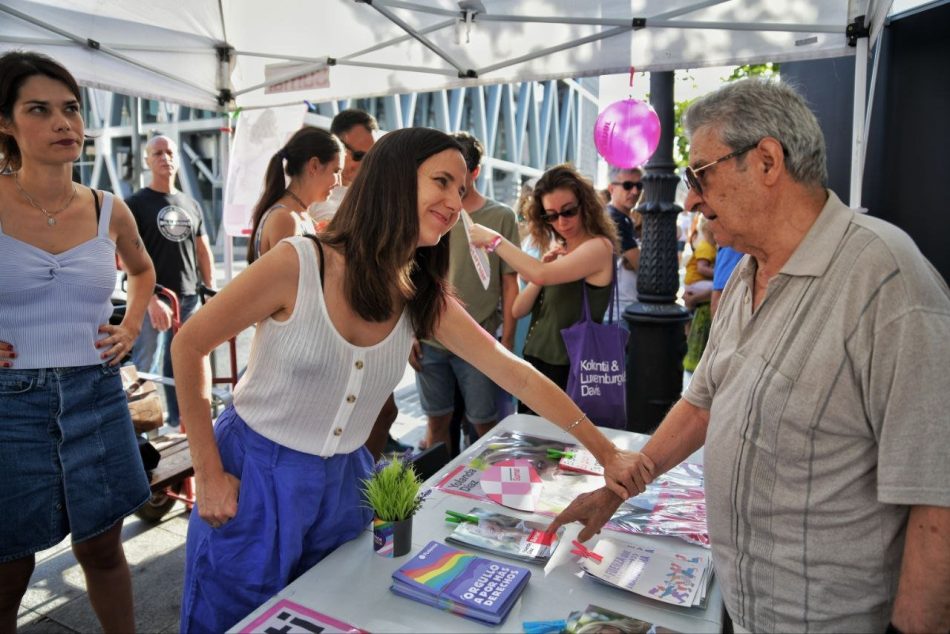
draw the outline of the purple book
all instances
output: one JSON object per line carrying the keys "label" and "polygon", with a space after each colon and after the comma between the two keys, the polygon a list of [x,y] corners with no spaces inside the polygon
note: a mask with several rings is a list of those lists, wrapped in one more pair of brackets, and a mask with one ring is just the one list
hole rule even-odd
{"label": "purple book", "polygon": [[390,589],[397,594],[480,621],[495,624],[503,621],[527,583],[531,573],[527,568],[509,563],[504,563],[469,553],[432,541],[411,560],[393,573],[393,584]]}

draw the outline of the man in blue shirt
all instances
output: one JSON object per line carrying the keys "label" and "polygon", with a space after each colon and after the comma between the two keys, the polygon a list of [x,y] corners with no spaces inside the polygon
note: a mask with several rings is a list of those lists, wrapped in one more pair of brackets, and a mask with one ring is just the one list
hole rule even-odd
{"label": "man in blue shirt", "polygon": [[714,269],[713,285],[710,300],[710,310],[712,315],[715,315],[721,294],[729,279],[733,270],[742,258],[744,254],[726,246],[722,246],[718,248]]}

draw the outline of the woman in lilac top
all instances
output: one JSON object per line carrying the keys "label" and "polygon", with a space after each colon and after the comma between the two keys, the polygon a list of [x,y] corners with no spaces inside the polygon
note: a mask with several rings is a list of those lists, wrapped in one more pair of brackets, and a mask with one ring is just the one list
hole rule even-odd
{"label": "woman in lilac top", "polygon": [[[68,71],[50,58],[27,52],[11,52],[0,57],[0,267],[0,500],[7,513],[0,525],[0,632],[15,632],[18,607],[35,566],[35,552],[55,545],[71,534],[75,556],[83,569],[92,605],[105,632],[131,632],[135,628],[130,577],[120,538],[122,519],[148,499],[149,488],[137,447],[117,366],[136,338],[155,279],[152,264],[142,246],[132,214],[122,201],[72,182],[72,163],[79,157],[84,139],[79,87]],[[121,325],[109,325],[117,252],[129,275],[128,310]]]}

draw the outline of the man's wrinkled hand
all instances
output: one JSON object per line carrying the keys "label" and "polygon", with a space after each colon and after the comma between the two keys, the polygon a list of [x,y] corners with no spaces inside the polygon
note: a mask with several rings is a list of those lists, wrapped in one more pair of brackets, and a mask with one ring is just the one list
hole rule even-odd
{"label": "man's wrinkled hand", "polygon": [[554,532],[564,525],[576,521],[580,522],[584,527],[579,534],[578,540],[583,542],[598,534],[623,502],[622,498],[605,486],[594,491],[581,494],[551,522],[545,532]]}

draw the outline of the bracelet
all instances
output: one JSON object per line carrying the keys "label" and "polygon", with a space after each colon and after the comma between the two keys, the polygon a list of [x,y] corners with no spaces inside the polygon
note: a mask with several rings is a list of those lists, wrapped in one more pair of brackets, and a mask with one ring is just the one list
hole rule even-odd
{"label": "bracelet", "polygon": [[488,253],[493,253],[498,247],[501,243],[503,239],[501,235],[497,235],[489,244],[484,247],[484,250]]}
{"label": "bracelet", "polygon": [[585,413],[582,416],[565,428],[565,431],[570,432],[588,417]]}

